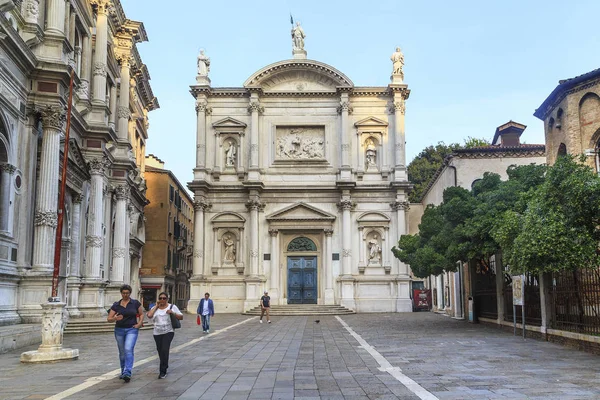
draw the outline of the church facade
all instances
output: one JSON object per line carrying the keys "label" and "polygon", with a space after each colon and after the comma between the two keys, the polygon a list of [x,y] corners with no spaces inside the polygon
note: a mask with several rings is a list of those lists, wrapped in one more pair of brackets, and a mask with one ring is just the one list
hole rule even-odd
{"label": "church facade", "polygon": [[329,65],[307,58],[300,25],[293,28],[293,58],[271,64],[250,75],[241,87],[233,88],[212,87],[208,76],[210,61],[203,51],[198,57],[198,77],[190,90],[196,101],[197,125],[197,153],[193,181],[188,184],[195,197],[193,271],[188,309],[195,309],[206,291],[210,293],[218,312],[241,312],[257,306],[264,291],[268,291],[273,304],[336,304],[361,312],[396,312],[411,311],[409,267],[393,257],[391,249],[408,229],[408,192],[410,188],[406,172],[404,118],[406,101],[411,93],[403,80],[403,56],[398,48],[392,57],[393,66],[391,83],[384,87],[358,87],[343,73]]}

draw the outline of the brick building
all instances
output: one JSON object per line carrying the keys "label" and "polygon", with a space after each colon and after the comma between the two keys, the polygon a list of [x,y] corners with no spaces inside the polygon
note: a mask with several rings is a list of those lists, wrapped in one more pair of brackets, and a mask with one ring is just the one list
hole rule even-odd
{"label": "brick building", "polygon": [[146,208],[146,245],[143,251],[143,261],[140,273],[143,301],[145,307],[152,303],[156,302],[157,294],[163,291],[168,292],[172,303],[182,309],[186,308],[189,297],[189,278],[192,270],[193,216],[193,202],[185,189],[172,172],[164,168],[164,162],[151,154],[146,157],[146,163],[147,197],[150,203]]}

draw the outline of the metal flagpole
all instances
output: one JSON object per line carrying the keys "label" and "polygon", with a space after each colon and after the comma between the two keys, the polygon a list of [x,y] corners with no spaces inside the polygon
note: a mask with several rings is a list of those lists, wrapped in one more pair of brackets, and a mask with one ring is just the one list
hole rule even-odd
{"label": "metal flagpole", "polygon": [[62,241],[62,234],[64,211],[65,196],[68,161],[69,138],[72,107],[74,78],[74,69],[71,69],[68,101],[67,110],[67,114],[65,134],[63,156],[63,167],[61,177],[61,182],[58,207],[58,217],[56,234],[54,258],[54,266],[52,282],[52,301],[58,302],[58,281],[60,265],[60,261]]}

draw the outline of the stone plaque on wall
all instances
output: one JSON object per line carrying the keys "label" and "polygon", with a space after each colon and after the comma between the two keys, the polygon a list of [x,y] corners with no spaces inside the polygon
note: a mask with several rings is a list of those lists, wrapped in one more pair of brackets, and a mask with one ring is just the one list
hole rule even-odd
{"label": "stone plaque on wall", "polygon": [[325,160],[325,126],[277,126],[275,142],[276,144],[276,160],[281,161],[302,161],[306,160],[313,161],[320,161]]}

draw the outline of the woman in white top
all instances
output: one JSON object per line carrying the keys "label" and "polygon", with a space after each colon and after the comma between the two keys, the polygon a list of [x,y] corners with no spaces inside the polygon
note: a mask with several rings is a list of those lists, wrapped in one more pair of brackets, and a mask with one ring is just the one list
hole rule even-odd
{"label": "woman in white top", "polygon": [[167,374],[170,346],[174,336],[174,332],[170,314],[174,314],[178,320],[183,320],[183,315],[176,305],[172,305],[168,303],[168,294],[162,291],[159,295],[157,304],[147,313],[148,318],[153,320],[153,332],[160,361],[160,372],[158,378],[161,379],[165,378]]}

